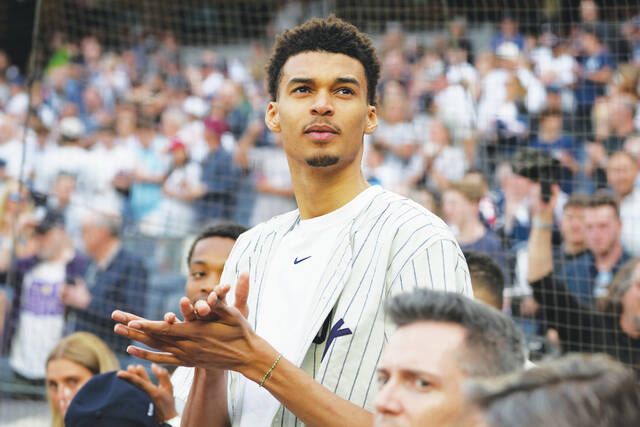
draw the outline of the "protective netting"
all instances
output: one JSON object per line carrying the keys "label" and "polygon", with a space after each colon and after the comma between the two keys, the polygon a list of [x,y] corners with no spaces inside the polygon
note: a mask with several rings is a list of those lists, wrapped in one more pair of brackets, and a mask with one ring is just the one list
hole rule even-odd
{"label": "protective netting", "polygon": [[[230,221],[249,226],[296,207],[286,160],[277,136],[269,133],[262,122],[268,98],[264,67],[275,35],[308,19],[336,13],[373,37],[382,65],[378,107],[380,127],[365,143],[363,165],[367,180],[408,196],[437,212],[455,231],[463,250],[488,254],[497,264],[505,283],[503,309],[513,315],[527,332],[533,360],[567,351],[605,351],[638,368],[640,364],[638,282],[633,265],[616,274],[627,261],[640,255],[640,197],[637,162],[640,155],[640,7],[636,1],[401,1],[255,1],[49,0],[38,3],[31,67],[0,55],[0,243],[4,285],[0,289],[0,328],[4,351],[0,366],[0,394],[8,399],[27,399],[18,406],[0,402],[0,409],[10,423],[36,410],[27,403],[43,394],[44,360],[59,338],[74,330],[88,330],[100,336],[124,359],[125,341],[112,334],[108,312],[117,307],[156,318],[173,309],[184,292],[186,250],[195,235],[211,222]],[[476,295],[496,295],[496,275],[481,268],[488,262],[471,254],[479,275]]]}

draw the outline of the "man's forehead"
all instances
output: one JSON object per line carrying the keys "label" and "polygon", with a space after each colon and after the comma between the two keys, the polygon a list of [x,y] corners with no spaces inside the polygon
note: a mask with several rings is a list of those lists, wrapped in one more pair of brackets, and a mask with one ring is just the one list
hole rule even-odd
{"label": "man's forehead", "polygon": [[465,331],[463,327],[454,323],[425,321],[426,322],[416,322],[399,328],[395,331],[386,347],[383,357],[382,365],[402,369],[408,369],[425,370],[431,366],[438,365],[445,359],[451,356],[451,352],[461,344],[465,336]]}
{"label": "man's forehead", "polygon": [[282,81],[286,84],[289,79],[294,78],[306,78],[315,79],[320,78],[333,80],[345,77],[354,78],[360,81],[364,80],[365,74],[363,65],[356,59],[341,53],[335,53],[323,51],[307,51],[299,53],[288,58],[282,69]]}

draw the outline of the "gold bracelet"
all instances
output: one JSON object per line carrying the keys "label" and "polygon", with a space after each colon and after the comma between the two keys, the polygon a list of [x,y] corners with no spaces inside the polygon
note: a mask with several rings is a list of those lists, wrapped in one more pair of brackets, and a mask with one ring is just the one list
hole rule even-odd
{"label": "gold bracelet", "polygon": [[282,354],[278,354],[278,355],[274,362],[270,368],[265,374],[259,384],[259,387],[262,388],[264,384],[270,377],[273,371],[281,359],[282,358]]}

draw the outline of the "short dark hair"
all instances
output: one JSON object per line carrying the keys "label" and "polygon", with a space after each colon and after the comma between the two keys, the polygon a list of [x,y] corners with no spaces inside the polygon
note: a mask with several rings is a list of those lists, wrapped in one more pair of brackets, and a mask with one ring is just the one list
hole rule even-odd
{"label": "short dark hair", "polygon": [[573,193],[569,198],[563,207],[563,212],[570,208],[583,208],[588,207],[590,203],[590,199],[588,195],[580,193]]}
{"label": "short dark hair", "polygon": [[590,198],[588,206],[590,208],[594,208],[606,206],[611,207],[615,211],[616,217],[620,218],[619,206],[617,200],[610,194],[606,191],[598,191]]}
{"label": "short dark hair", "polygon": [[353,25],[332,15],[325,19],[312,19],[279,35],[274,46],[272,54],[267,66],[268,78],[268,88],[272,100],[276,101],[279,83],[282,77],[282,69],[289,57],[305,52],[314,51],[344,54],[357,60],[363,65],[367,82],[368,103],[374,106],[376,102],[376,92],[380,71],[380,65],[371,40]]}
{"label": "short dark hair", "polygon": [[232,239],[233,241],[237,240],[239,236],[247,230],[247,228],[238,224],[230,222],[223,222],[205,228],[194,240],[189,249],[186,261],[189,264],[193,255],[193,252],[198,242],[205,239],[215,237]]}
{"label": "short dark hair", "polygon": [[473,289],[482,288],[488,291],[495,306],[499,307],[502,305],[504,288],[504,275],[498,264],[489,255],[476,251],[465,251],[464,255],[466,259],[471,279]]}
{"label": "short dark hair", "polygon": [[608,356],[602,354],[594,355],[574,354],[562,358],[544,362],[531,369],[513,373],[497,378],[468,380],[463,386],[464,393],[471,403],[483,412],[486,424],[495,427],[517,426],[522,427],[552,426],[557,427],[612,427],[640,425],[640,388],[633,371]]}
{"label": "short dark hair", "polygon": [[493,308],[459,294],[422,289],[416,289],[410,292],[399,294],[391,299],[387,309],[391,320],[399,327],[423,321],[451,323],[462,326],[465,330],[464,350],[456,356],[461,370],[470,376],[491,376],[510,372],[524,367],[527,355],[524,337],[512,319]]}

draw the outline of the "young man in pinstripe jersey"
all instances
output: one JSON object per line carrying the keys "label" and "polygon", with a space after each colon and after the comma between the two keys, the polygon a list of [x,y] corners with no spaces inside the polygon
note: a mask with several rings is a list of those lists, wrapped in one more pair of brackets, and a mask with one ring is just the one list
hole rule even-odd
{"label": "young man in pinstripe jersey", "polygon": [[161,350],[157,353],[130,346],[129,353],[151,361],[196,367],[181,425],[242,426],[371,426],[375,385],[375,371],[383,347],[394,326],[384,315],[384,303],[393,294],[416,287],[439,289],[471,295],[471,286],[465,259],[446,225],[437,217],[411,201],[377,187],[369,187],[361,171],[364,134],[372,133],[376,127],[375,91],[380,69],[371,41],[351,25],[334,17],[323,20],[312,20],[281,35],[269,64],[269,90],[272,98],[264,118],[269,129],[282,135],[299,209],[256,226],[239,238],[226,264],[221,284],[237,284],[225,302],[230,285],[219,286],[207,299],[192,304],[184,298],[180,304],[185,322],[176,322],[174,314],[157,323],[120,312],[113,313],[117,332]]}

